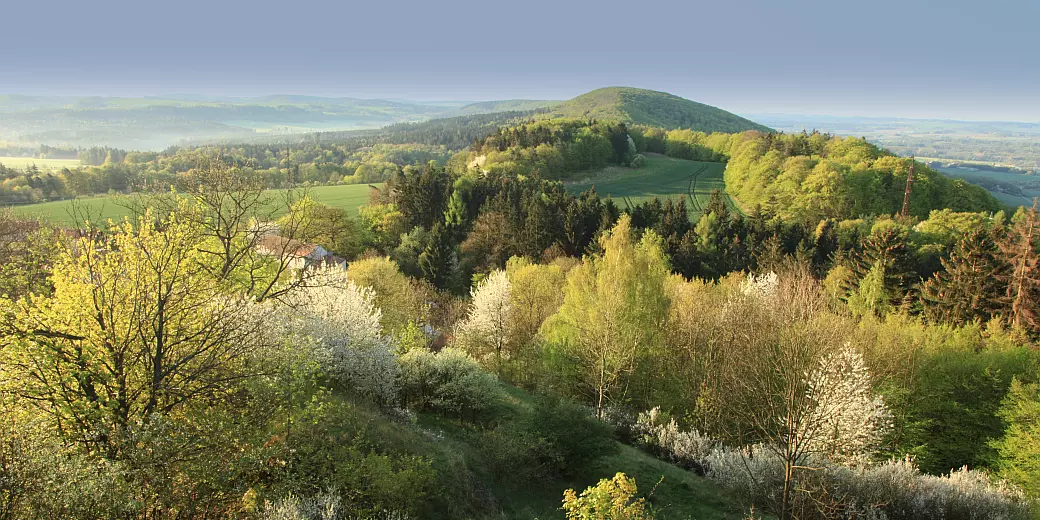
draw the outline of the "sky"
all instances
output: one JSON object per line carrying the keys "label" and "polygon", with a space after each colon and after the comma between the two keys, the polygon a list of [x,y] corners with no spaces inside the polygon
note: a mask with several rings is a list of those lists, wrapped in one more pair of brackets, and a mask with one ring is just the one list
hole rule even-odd
{"label": "sky", "polygon": [[659,0],[627,1],[509,0],[403,2],[395,0],[350,1],[96,0],[92,1],[16,0],[5,5],[0,33],[0,94],[136,96],[181,93],[235,96],[290,94],[424,100],[565,99],[601,86],[622,85],[662,90],[742,114],[785,113],[993,120],[1040,121],[1040,39],[1035,26],[1040,17],[1040,0],[849,1]]}

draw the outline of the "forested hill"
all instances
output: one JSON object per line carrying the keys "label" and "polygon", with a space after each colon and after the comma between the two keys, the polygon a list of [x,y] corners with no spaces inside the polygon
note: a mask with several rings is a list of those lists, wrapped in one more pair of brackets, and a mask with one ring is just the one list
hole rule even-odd
{"label": "forested hill", "polygon": [[611,120],[662,127],[668,129],[685,128],[697,131],[734,133],[750,130],[771,131],[770,128],[715,107],[692,101],[664,92],[626,87],[608,87],[595,90],[566,101],[555,107],[550,114],[554,116]]}
{"label": "forested hill", "polygon": [[545,100],[512,99],[514,100],[487,101],[468,104],[458,109],[459,115],[463,115],[482,114],[500,112],[527,111],[532,111],[546,109],[559,105],[563,101]]}

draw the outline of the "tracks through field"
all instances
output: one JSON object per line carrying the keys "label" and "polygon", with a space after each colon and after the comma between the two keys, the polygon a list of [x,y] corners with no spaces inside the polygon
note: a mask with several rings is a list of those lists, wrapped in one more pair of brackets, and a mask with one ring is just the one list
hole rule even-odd
{"label": "tracks through field", "polygon": [[687,194],[690,201],[691,209],[697,212],[703,212],[703,207],[698,203],[696,193],[696,184],[698,177],[708,169],[708,164],[703,164],[690,176],[688,192]]}

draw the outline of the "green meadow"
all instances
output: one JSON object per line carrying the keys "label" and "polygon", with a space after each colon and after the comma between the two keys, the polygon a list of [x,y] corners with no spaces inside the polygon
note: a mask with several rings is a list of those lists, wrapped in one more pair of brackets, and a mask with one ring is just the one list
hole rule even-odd
{"label": "green meadow", "polygon": [[[123,196],[113,196],[111,197],[98,197],[41,203],[15,207],[14,212],[19,215],[34,216],[51,222],[69,224],[77,223],[77,215],[88,215],[99,218],[103,221],[109,219],[119,219],[129,215],[130,211],[127,207],[131,197]],[[323,186],[309,188],[305,190],[310,197],[322,203],[345,210],[352,216],[358,214],[358,208],[368,202],[372,188],[365,183],[355,185]],[[277,193],[284,190],[273,190]]]}
{"label": "green meadow", "polygon": [[80,166],[81,162],[77,159],[45,159],[26,157],[22,157],[0,156],[0,163],[7,167],[20,169],[24,169],[34,164],[41,170],[55,171],[64,168],[74,168]]}
{"label": "green meadow", "polygon": [[[664,198],[684,197],[691,212],[691,216],[696,217],[707,203],[713,190],[725,191],[723,176],[725,163],[689,161],[649,153],[644,166],[639,168],[617,167],[609,167],[586,179],[567,184],[567,189],[575,194],[594,187],[601,196],[610,195],[621,208],[639,204],[657,197]],[[727,194],[725,198],[732,210],[737,208]]]}

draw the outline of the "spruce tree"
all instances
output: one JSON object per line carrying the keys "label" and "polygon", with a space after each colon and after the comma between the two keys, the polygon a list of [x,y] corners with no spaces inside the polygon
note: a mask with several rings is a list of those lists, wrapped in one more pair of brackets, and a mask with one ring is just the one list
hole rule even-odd
{"label": "spruce tree", "polygon": [[862,250],[853,264],[852,269],[856,276],[854,281],[857,285],[875,266],[880,266],[884,273],[884,291],[891,295],[893,306],[898,304],[914,282],[911,253],[907,245],[906,233],[895,228],[888,227],[874,232],[864,240]]}
{"label": "spruce tree", "polygon": [[986,320],[1006,309],[1007,279],[1008,267],[990,233],[985,230],[977,229],[972,231],[958,242],[948,258],[942,260],[943,269],[937,273],[922,286],[922,301],[926,315],[935,320],[963,323],[977,319]]}
{"label": "spruce tree", "polygon": [[1026,328],[1036,332],[1040,327],[1040,268],[1040,257],[1037,252],[1040,248],[1040,218],[1038,218],[1038,202],[1036,198],[1031,209],[1022,209],[1014,218],[1008,234],[1000,244],[1000,248],[1012,266],[1007,275],[1007,297],[1011,307],[1009,318],[1012,326]]}

